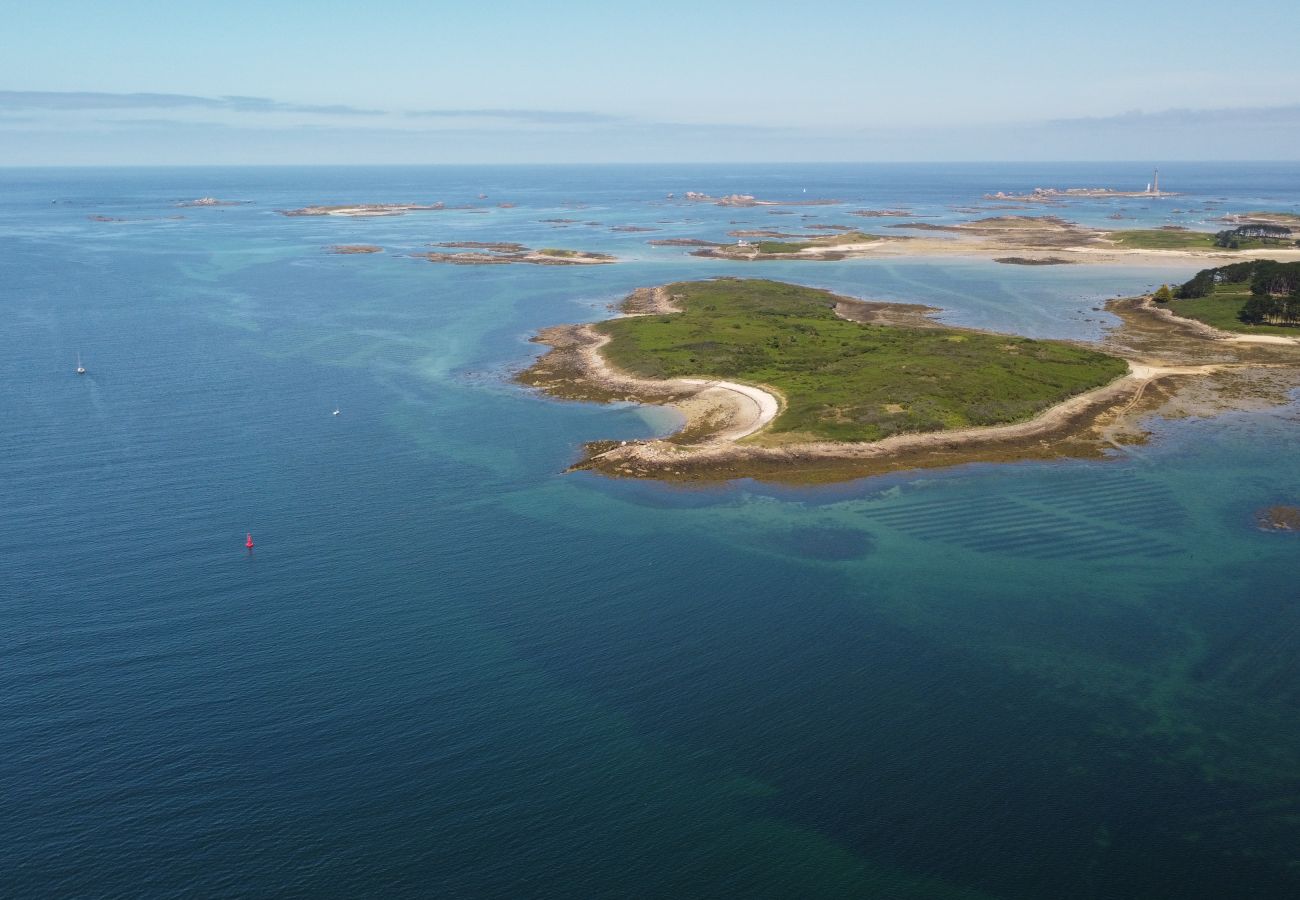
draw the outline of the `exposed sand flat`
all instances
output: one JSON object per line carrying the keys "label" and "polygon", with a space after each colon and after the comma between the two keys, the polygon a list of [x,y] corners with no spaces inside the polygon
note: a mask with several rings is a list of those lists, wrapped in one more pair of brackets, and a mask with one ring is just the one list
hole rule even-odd
{"label": "exposed sand flat", "polygon": [[1243,250],[1139,249],[1100,245],[1096,246],[1079,246],[1060,248],[1064,252],[1076,254],[1088,258],[1080,261],[1101,263],[1116,262],[1127,264],[1138,262],[1194,260],[1220,262],[1238,262],[1254,259],[1270,259],[1280,261],[1300,260],[1300,248],[1259,248]]}
{"label": "exposed sand flat", "polygon": [[1276,335],[1230,334],[1223,339],[1233,343],[1246,344],[1268,344],[1295,345],[1300,344],[1300,338]]}
{"label": "exposed sand flat", "polygon": [[[1012,255],[1033,259],[1036,253],[1059,261],[1097,265],[1123,265],[1177,263],[1195,261],[1217,264],[1262,258],[1290,261],[1300,260],[1300,248],[1284,248],[1235,251],[1212,251],[1121,248],[1113,245],[1045,245],[1031,241],[993,240],[960,237],[946,239],[885,237],[869,242],[827,244],[778,257],[809,260],[883,257],[896,258],[965,257],[990,259]],[[756,254],[700,253],[731,259],[745,260],[762,258]]]}
{"label": "exposed sand flat", "polygon": [[1187,366],[1153,365],[1131,361],[1129,361],[1130,377],[1138,381],[1148,381],[1158,378],[1175,375],[1199,375],[1212,373],[1225,367],[1220,364],[1211,364]]}
{"label": "exposed sand flat", "polygon": [[832,245],[828,247],[808,248],[798,251],[798,255],[807,255],[816,256],[828,251],[833,252],[839,252],[848,255],[861,253],[868,250],[878,242],[873,241],[869,242],[858,242]]}
{"label": "exposed sand flat", "polygon": [[832,261],[849,258],[963,256],[975,258],[1017,258],[1024,262],[1083,263],[1097,265],[1167,264],[1189,261],[1227,262],[1266,258],[1282,261],[1300,260],[1300,248],[1284,246],[1231,251],[1226,249],[1149,249],[1124,247],[1109,239],[1110,232],[1081,226],[1056,216],[996,216],[952,225],[917,222],[886,226],[895,230],[920,232],[914,235],[880,235],[872,240],[836,240],[834,234],[815,237],[816,245],[793,252],[762,253],[755,244],[706,244],[692,255],[741,261],[757,261],[783,259]]}

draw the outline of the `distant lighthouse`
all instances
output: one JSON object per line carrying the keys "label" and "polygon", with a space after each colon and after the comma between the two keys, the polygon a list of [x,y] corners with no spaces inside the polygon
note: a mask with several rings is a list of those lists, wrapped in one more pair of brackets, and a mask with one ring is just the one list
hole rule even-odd
{"label": "distant lighthouse", "polygon": [[1158,167],[1153,169],[1153,186],[1152,191],[1155,195],[1160,193],[1159,184],[1159,172]]}

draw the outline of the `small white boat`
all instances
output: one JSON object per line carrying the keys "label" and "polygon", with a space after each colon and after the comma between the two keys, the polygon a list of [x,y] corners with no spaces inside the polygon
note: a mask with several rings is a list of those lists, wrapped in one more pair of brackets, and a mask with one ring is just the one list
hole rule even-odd
{"label": "small white boat", "polygon": [[76,374],[81,375],[86,374],[86,369],[83,365],[79,354],[78,352],[77,359]]}
{"label": "small white boat", "polygon": [[337,416],[340,415],[341,411],[339,408],[335,408],[332,413],[333,416]]}

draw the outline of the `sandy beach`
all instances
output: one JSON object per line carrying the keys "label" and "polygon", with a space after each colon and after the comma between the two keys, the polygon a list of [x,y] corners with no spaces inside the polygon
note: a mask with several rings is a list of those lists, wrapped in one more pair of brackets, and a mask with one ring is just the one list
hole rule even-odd
{"label": "sandy beach", "polygon": [[[553,362],[563,358],[565,368],[603,393],[613,396],[624,395],[626,399],[651,398],[677,409],[684,415],[686,423],[679,435],[699,435],[701,440],[732,443],[759,432],[775,419],[783,404],[774,389],[727,381],[690,378],[655,380],[638,378],[621,371],[610,364],[600,350],[611,340],[588,324],[550,329],[538,339],[552,346]],[[658,287],[637,290],[624,302],[622,316],[669,314],[678,311],[667,291]]]}

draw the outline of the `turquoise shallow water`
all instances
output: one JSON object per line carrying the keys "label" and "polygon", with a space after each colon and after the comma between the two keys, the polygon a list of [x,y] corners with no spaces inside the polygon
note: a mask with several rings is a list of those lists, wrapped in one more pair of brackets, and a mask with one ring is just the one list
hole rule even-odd
{"label": "turquoise shallow water", "polygon": [[[1300,596],[1293,574],[1300,542],[1252,528],[1254,508],[1300,497],[1294,450],[1300,409],[1158,424],[1154,441],[1107,462],[973,466],[801,490],[744,482],[700,490],[560,474],[586,439],[642,436],[672,427],[657,411],[551,402],[508,381],[539,350],[526,339],[545,324],[603,317],[606,305],[638,285],[753,270],[645,245],[651,236],[704,236],[796,218],[663,202],[667,191],[832,197],[953,217],[987,190],[1147,178],[1141,167],[821,167],[687,168],[3,171],[0,361],[0,572],[0,894],[53,896],[208,895],[1163,897],[1287,896],[1300,888]],[[951,321],[1042,336],[1096,337],[1103,298],[1187,276],[1193,268],[1030,269],[954,260],[765,265],[762,273],[868,297],[934,303]],[[1186,167],[1161,173],[1189,210],[1300,209],[1296,167]],[[433,241],[469,239],[608,250],[629,261],[590,269],[436,266],[400,256]],[[273,210],[315,203],[416,199],[487,207],[375,220],[286,219]],[[176,209],[175,201],[206,195],[253,201],[241,207]],[[328,256],[325,245],[366,241],[388,248],[377,256]],[[1099,202],[1063,213],[1102,225],[1113,208]],[[1125,209],[1154,223],[1197,214]],[[834,207],[811,207],[821,222],[846,221]],[[659,233],[612,232],[632,223]]]}

